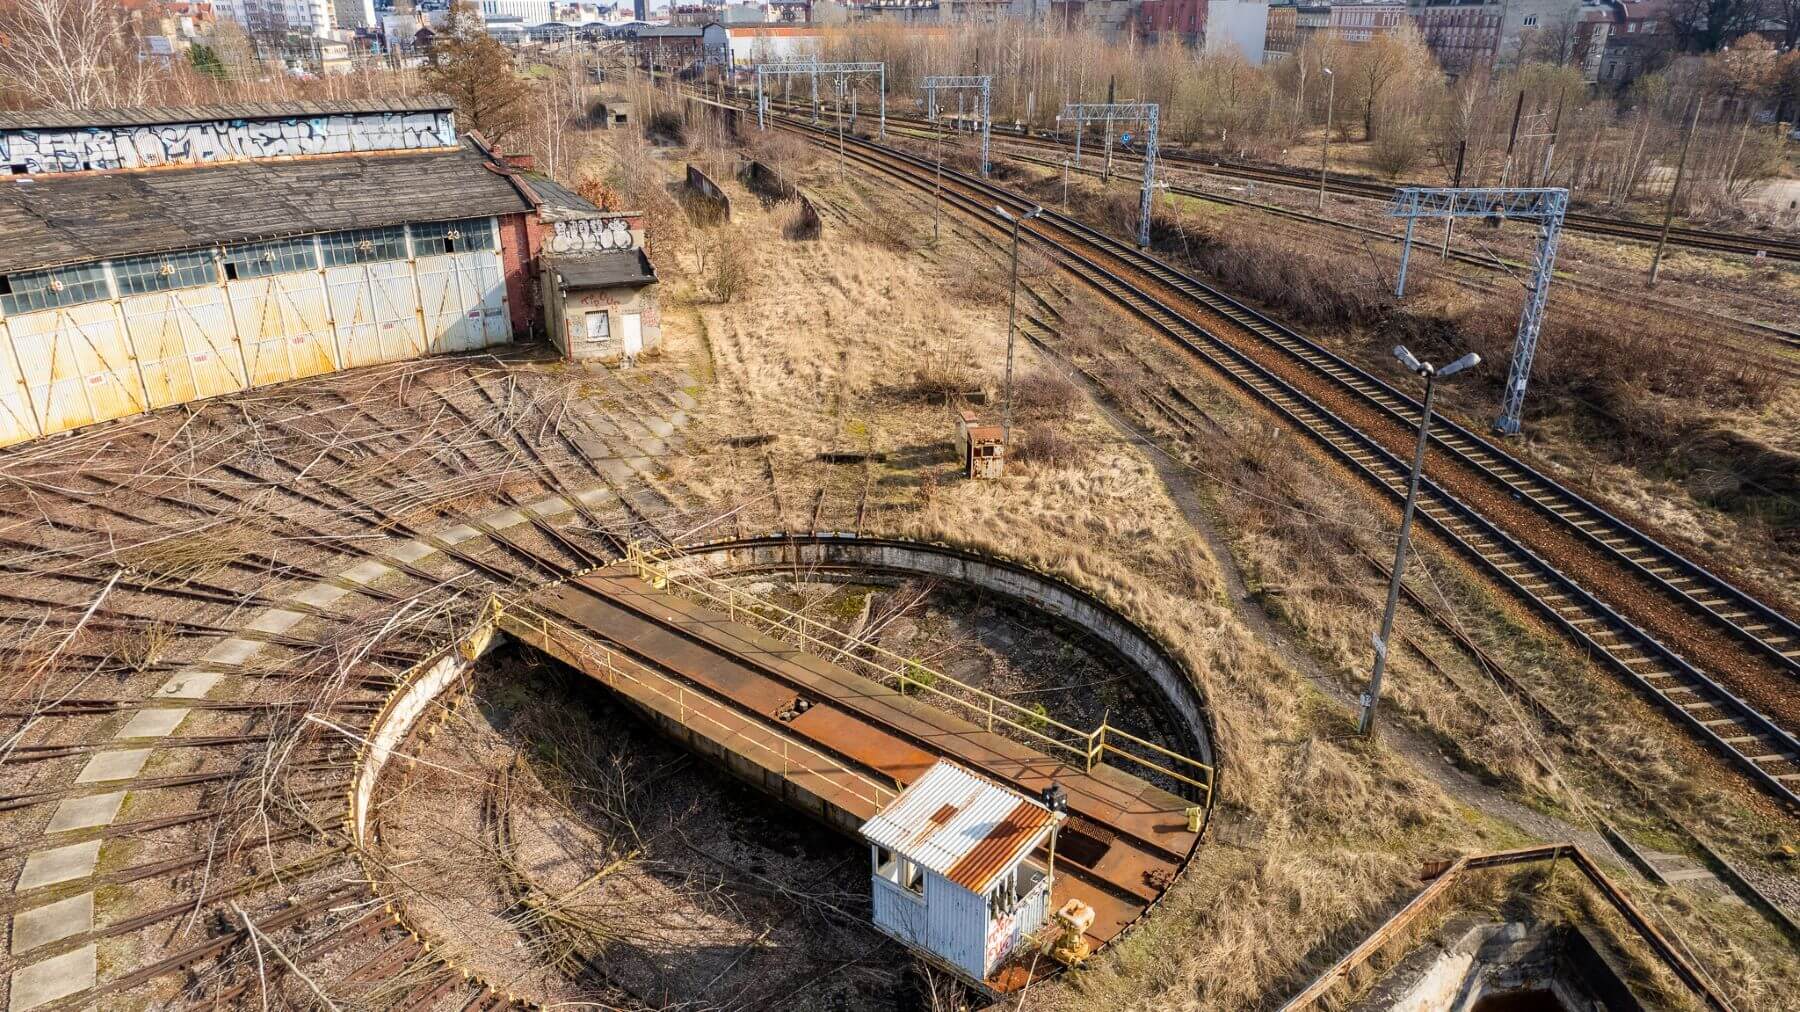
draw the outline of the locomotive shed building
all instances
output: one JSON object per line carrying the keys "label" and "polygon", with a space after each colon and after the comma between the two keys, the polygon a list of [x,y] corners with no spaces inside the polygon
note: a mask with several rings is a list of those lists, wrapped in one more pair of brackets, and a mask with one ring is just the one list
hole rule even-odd
{"label": "locomotive shed building", "polygon": [[[458,137],[448,103],[425,97],[379,106],[366,102],[268,104],[195,109],[0,114],[0,446],[200,398],[348,368],[505,344],[541,329],[536,258],[556,234],[527,166],[498,154],[476,134]],[[618,219],[561,192],[556,218]]]}

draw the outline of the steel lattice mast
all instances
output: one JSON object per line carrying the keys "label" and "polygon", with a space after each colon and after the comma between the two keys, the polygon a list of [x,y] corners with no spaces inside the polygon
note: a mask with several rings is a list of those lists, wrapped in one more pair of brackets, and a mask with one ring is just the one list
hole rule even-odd
{"label": "steel lattice mast", "polygon": [[1159,104],[1153,103],[1077,103],[1067,105],[1056,120],[1074,120],[1076,161],[1079,167],[1081,138],[1087,122],[1102,122],[1106,124],[1106,134],[1110,151],[1111,129],[1113,123],[1145,123],[1144,171],[1140,204],[1140,220],[1137,245],[1146,249],[1149,245],[1151,203],[1154,190],[1154,176],[1158,153]]}
{"label": "steel lattice mast", "polygon": [[1500,414],[1493,429],[1501,434],[1512,435],[1520,432],[1522,408],[1546,305],[1559,238],[1568,205],[1567,188],[1531,188],[1467,187],[1433,188],[1406,187],[1397,190],[1388,215],[1407,219],[1395,295],[1403,296],[1415,222],[1422,218],[1485,218],[1497,225],[1510,217],[1538,222],[1538,242],[1534,254],[1533,269],[1519,323]]}
{"label": "steel lattice mast", "polygon": [[880,97],[880,116],[879,137],[885,141],[885,63],[875,62],[841,63],[820,63],[815,61],[760,64],[756,66],[756,107],[759,129],[766,129],[765,116],[764,77],[807,76],[811,79],[814,117],[817,122],[818,79],[822,75],[835,75],[841,95],[849,80],[858,76],[873,74],[877,77]]}
{"label": "steel lattice mast", "polygon": [[926,94],[929,120],[936,122],[938,118],[937,98],[940,91],[973,91],[978,93],[981,125],[981,148],[980,155],[981,175],[986,179],[990,170],[991,103],[991,75],[974,76],[926,76],[921,82]]}

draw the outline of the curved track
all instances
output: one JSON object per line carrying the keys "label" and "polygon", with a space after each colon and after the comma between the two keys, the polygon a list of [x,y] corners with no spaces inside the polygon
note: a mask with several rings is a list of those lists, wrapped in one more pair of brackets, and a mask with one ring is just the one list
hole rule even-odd
{"label": "curved track", "polygon": [[8,574],[0,618],[13,670],[0,755],[10,893],[0,903],[12,924],[9,1006],[61,1012],[116,1001],[172,1007],[258,1001],[267,990],[304,1005],[310,993],[290,966],[369,1007],[487,1009],[510,1003],[399,925],[360,869],[341,821],[356,745],[401,671],[436,647],[489,592],[542,581],[609,555],[621,538],[656,538],[662,521],[689,526],[670,495],[639,480],[677,440],[685,378],[622,385],[601,373],[577,399],[570,380],[482,356],[374,367],[149,415],[0,453],[0,570]]}
{"label": "curved track", "polygon": [[[1435,431],[1420,503],[1421,519],[1565,633],[1743,769],[1753,781],[1790,806],[1800,805],[1800,743],[1792,689],[1800,675],[1800,624],[1466,429],[1446,420]],[[1028,238],[1049,250],[1063,266],[1134,313],[1316,440],[1321,447],[1396,500],[1404,494],[1410,444],[1421,410],[1412,398],[1278,323],[1143,252],[1062,215],[1048,212],[1029,223]],[[945,199],[992,225],[1004,226],[992,205],[1023,211],[1031,202],[966,174],[945,171]],[[928,191],[934,178],[932,162],[858,138],[846,142],[851,158]],[[801,123],[782,124],[822,141],[836,137]]]}

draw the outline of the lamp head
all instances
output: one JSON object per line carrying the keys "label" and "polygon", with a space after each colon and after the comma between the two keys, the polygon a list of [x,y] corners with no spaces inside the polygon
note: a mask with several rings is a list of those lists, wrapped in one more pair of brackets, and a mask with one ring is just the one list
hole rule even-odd
{"label": "lamp head", "polygon": [[1437,377],[1442,378],[1448,377],[1477,365],[1482,361],[1478,353],[1470,352],[1460,358],[1437,371]]}
{"label": "lamp head", "polygon": [[1395,345],[1392,351],[1393,356],[1408,370],[1415,373],[1422,373],[1429,367],[1414,356],[1404,345]]}

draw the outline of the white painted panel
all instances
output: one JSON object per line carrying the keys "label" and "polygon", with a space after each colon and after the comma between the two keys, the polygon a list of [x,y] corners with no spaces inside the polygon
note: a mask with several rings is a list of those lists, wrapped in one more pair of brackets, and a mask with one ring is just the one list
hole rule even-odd
{"label": "white painted panel", "polygon": [[907,891],[879,876],[871,876],[872,918],[875,925],[907,943],[924,947],[928,938],[924,904]]}
{"label": "white painted panel", "polygon": [[505,280],[500,255],[496,253],[477,254],[479,286],[482,296],[482,308],[484,343],[489,346],[508,343],[513,339],[506,297]]}
{"label": "white painted panel", "polygon": [[12,445],[38,436],[37,420],[28,395],[25,381],[13,352],[9,326],[4,319],[0,319],[0,445]]}
{"label": "white painted panel", "polygon": [[424,322],[429,338],[429,351],[433,354],[469,350],[484,346],[479,298],[475,291],[475,280],[469,254],[421,256],[416,260],[419,298]]}
{"label": "white painted panel", "polygon": [[417,291],[411,261],[392,261],[366,265],[383,361],[397,361],[419,357],[426,354],[425,338],[421,326]]}
{"label": "white painted panel", "polygon": [[144,409],[143,387],[117,321],[114,302],[104,301],[15,316],[8,320],[20,368],[26,380],[33,406],[46,433],[63,431],[102,420],[139,412]]}
{"label": "white painted panel", "polygon": [[976,979],[985,978],[986,905],[984,897],[971,893],[933,871],[926,874],[926,899],[929,947],[941,957]]}
{"label": "white painted panel", "polygon": [[343,352],[345,368],[376,364],[383,361],[376,315],[366,269],[361,264],[328,268],[325,273],[331,313]]}
{"label": "white painted panel", "polygon": [[240,333],[251,385],[261,385],[328,372],[335,368],[330,318],[318,285],[318,275],[311,271],[282,274],[228,284],[233,313]]}
{"label": "white painted panel", "polygon": [[122,301],[123,315],[138,356],[150,405],[156,407],[243,390],[244,385],[234,329],[222,290],[214,285],[126,298]]}
{"label": "white painted panel", "polygon": [[482,261],[492,259],[492,253],[477,252],[451,255],[450,259],[455,262],[460,316],[452,350],[464,351],[480,349],[488,344],[484,316],[485,280],[482,274]]}

